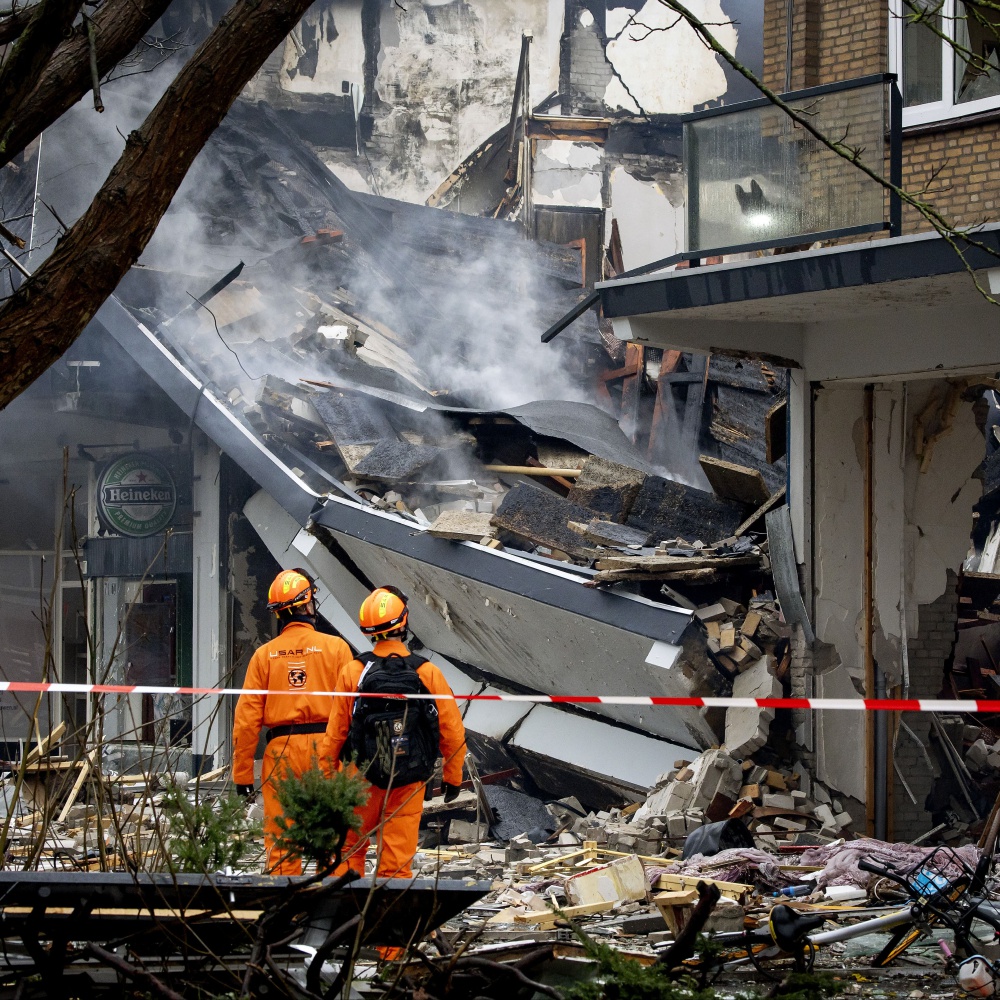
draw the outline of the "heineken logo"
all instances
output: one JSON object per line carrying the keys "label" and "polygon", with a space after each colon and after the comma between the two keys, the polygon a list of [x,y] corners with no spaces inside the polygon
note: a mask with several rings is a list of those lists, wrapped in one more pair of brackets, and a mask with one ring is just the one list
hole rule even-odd
{"label": "heineken logo", "polygon": [[172,476],[162,462],[148,454],[135,453],[114,460],[104,469],[97,486],[97,500],[99,515],[107,527],[123,535],[141,538],[162,531],[172,520],[176,506],[177,492]]}

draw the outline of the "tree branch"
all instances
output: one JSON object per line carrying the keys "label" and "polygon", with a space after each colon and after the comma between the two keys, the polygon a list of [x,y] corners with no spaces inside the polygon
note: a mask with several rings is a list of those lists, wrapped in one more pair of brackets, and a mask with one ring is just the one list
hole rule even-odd
{"label": "tree branch", "polygon": [[[74,32],[72,37],[58,46],[30,91],[21,103],[9,127],[0,130],[0,168],[9,162],[35,138],[75,104],[92,87],[89,44],[85,32]],[[98,71],[103,76],[132,51],[168,7],[171,0],[105,0],[92,16],[95,37]]]}
{"label": "tree branch", "polygon": [[0,21],[0,45],[5,45],[17,39],[23,32],[31,20],[33,11],[29,8],[22,8],[12,11]]}
{"label": "tree branch", "polygon": [[[311,0],[237,0],[182,69],[139,129],[128,135],[125,150],[82,217],[57,244],[52,254],[0,309],[0,365],[6,373],[0,396],[0,407],[5,406],[37,378],[70,346],[144,250],[196,156],[254,73],[310,6]],[[85,80],[90,76],[84,61]]]}
{"label": "tree branch", "polygon": [[82,5],[82,0],[41,0],[37,7],[33,8],[34,15],[22,32],[10,55],[0,66],[0,135],[6,132],[33,83],[39,76],[65,35],[69,32]]}
{"label": "tree branch", "polygon": [[90,942],[85,946],[85,950],[105,964],[110,966],[128,978],[147,989],[154,995],[160,997],[164,1000],[184,1000],[183,996],[172,989],[151,973],[137,967],[121,958],[116,954]]}

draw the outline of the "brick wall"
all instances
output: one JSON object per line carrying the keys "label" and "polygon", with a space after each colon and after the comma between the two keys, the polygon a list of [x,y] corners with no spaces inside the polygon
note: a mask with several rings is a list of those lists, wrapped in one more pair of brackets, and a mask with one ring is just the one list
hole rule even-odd
{"label": "brick wall", "polygon": [[[940,598],[931,604],[920,606],[918,635],[909,641],[910,697],[935,697],[941,688],[945,663],[950,656],[956,633],[957,602],[957,576],[949,571],[947,588]],[[912,802],[896,772],[894,776],[892,840],[910,841],[931,828],[931,816],[924,809],[924,800],[938,771],[932,771],[922,750],[908,733],[901,728],[895,743],[895,762],[917,800],[916,805]],[[935,756],[929,743],[930,715],[926,713],[903,713],[902,718],[927,749],[933,762]]]}
{"label": "brick wall", "polygon": [[[922,196],[955,225],[961,226],[996,220],[1000,214],[1000,170],[996,165],[996,150],[1000,141],[1000,121],[958,126],[944,124],[903,134],[903,185],[906,190]],[[796,0],[793,17],[791,86],[792,90],[884,72],[888,67],[888,5],[882,0]],[[786,88],[786,0],[765,0],[764,81],[779,92]],[[926,231],[932,227],[916,210],[903,206],[903,227],[905,232]]]}
{"label": "brick wall", "polygon": [[[796,90],[820,84],[855,78],[884,71],[887,64],[887,5],[879,0],[799,0],[794,4],[791,52],[791,89]],[[765,0],[764,79],[768,86],[781,92],[785,89],[787,48],[786,25],[787,0]]]}
{"label": "brick wall", "polygon": [[597,22],[586,27],[577,21],[571,29],[569,44],[569,78],[571,113],[604,115],[603,97],[613,74],[605,55],[605,41]]}
{"label": "brick wall", "polygon": [[[997,151],[1000,140],[1000,121],[904,136],[903,188],[916,194],[928,187],[926,199],[952,223],[963,225],[995,220],[1000,212],[1000,170],[997,165]],[[905,232],[930,229],[929,225],[916,210],[904,206],[903,220]]]}

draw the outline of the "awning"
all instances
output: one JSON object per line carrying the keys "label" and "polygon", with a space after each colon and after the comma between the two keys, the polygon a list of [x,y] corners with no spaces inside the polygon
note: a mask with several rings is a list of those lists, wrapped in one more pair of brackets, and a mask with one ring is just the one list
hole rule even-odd
{"label": "awning", "polygon": [[787,367],[805,367],[811,380],[846,379],[871,380],[980,369],[1000,365],[1000,310],[985,298],[993,283],[1000,290],[1000,226],[990,225],[953,244],[935,233],[884,239],[613,280],[597,286],[605,316],[612,318],[617,337],[667,348],[760,356]]}

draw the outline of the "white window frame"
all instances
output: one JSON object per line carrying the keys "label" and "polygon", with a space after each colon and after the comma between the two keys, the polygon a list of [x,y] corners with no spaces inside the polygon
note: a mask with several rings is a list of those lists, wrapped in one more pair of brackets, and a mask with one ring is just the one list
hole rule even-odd
{"label": "white window frame", "polygon": [[[939,101],[903,108],[903,127],[937,123],[965,117],[1000,108],[1000,95],[969,102],[954,103],[955,52],[953,47],[942,40],[942,69],[941,92],[946,98]],[[908,10],[902,0],[889,0],[889,70],[897,75],[900,91],[904,93],[902,42],[905,15]],[[955,19],[956,0],[945,0],[941,12],[944,33],[949,34]]]}

